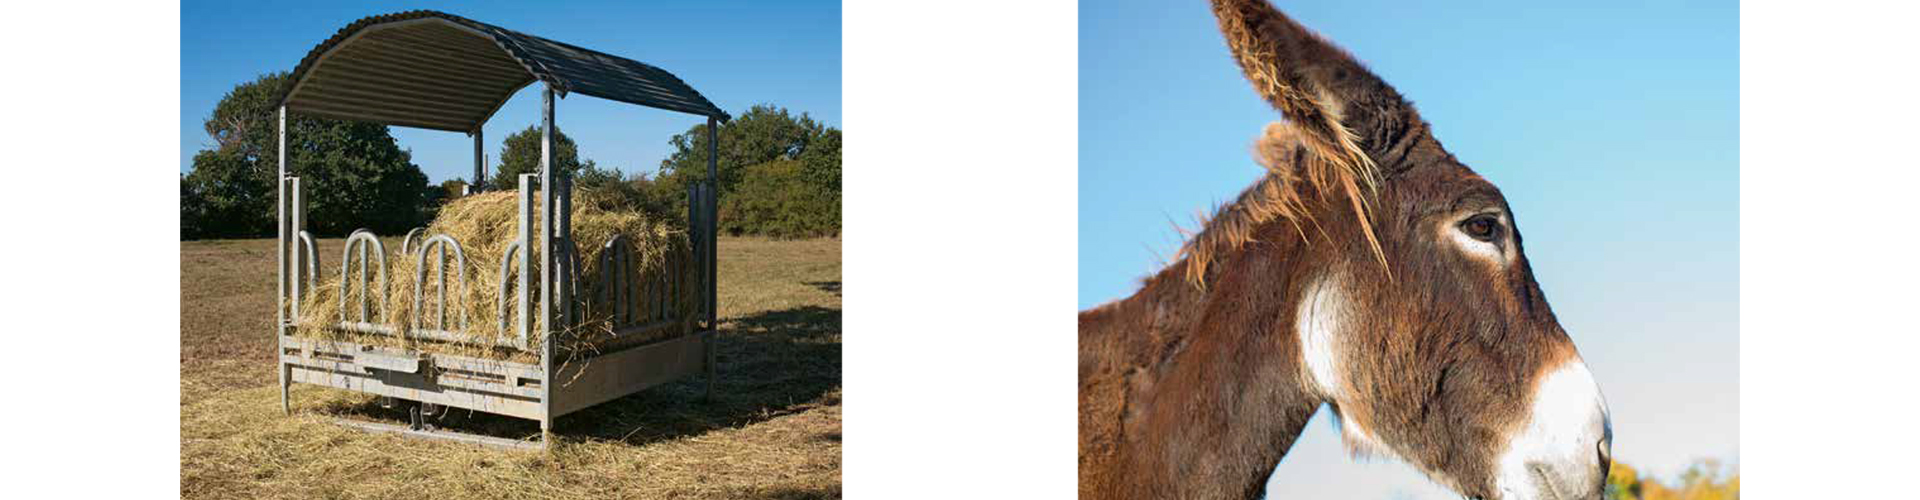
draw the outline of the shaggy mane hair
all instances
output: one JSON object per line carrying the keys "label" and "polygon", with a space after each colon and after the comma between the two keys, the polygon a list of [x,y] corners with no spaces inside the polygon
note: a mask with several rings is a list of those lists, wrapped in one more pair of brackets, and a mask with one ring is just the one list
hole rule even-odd
{"label": "shaggy mane hair", "polygon": [[1384,268],[1386,263],[1370,221],[1371,195],[1377,188],[1378,170],[1368,156],[1349,143],[1352,150],[1328,151],[1336,145],[1310,139],[1313,135],[1293,122],[1270,123],[1253,147],[1255,159],[1267,170],[1267,174],[1241,193],[1235,201],[1219,206],[1213,215],[1200,220],[1201,229],[1183,244],[1174,262],[1187,261],[1186,280],[1204,290],[1206,274],[1211,264],[1222,256],[1252,241],[1255,230],[1262,225],[1279,220],[1289,221],[1303,241],[1311,241],[1302,219],[1322,236],[1326,236],[1309,207],[1309,191],[1322,198],[1331,193],[1346,197],[1376,258]]}

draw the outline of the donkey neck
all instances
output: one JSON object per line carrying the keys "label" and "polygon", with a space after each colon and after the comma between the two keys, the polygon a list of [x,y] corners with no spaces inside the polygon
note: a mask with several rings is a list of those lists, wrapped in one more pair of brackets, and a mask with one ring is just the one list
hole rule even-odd
{"label": "donkey neck", "polygon": [[[1268,476],[1322,402],[1303,376],[1302,351],[1294,328],[1297,307],[1312,276],[1303,268],[1300,241],[1273,230],[1273,239],[1260,238],[1225,255],[1202,289],[1181,278],[1186,262],[1179,262],[1148,280],[1136,295],[1081,315],[1082,438],[1083,442],[1083,487],[1100,487],[1103,480],[1120,495],[1225,498],[1257,496]],[[1118,398],[1118,404],[1108,409],[1088,398]],[[1088,457],[1087,443],[1114,455]]]}

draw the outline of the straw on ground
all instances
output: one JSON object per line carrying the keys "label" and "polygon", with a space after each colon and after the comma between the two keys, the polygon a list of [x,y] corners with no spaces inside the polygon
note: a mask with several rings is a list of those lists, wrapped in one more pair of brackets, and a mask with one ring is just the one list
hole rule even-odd
{"label": "straw on ground", "polygon": [[[392,498],[407,496],[454,498],[837,498],[840,491],[840,246],[837,240],[778,241],[724,238],[720,241],[720,378],[715,400],[702,402],[699,378],[664,385],[558,420],[559,441],[551,453],[512,451],[364,433],[330,424],[333,418],[402,421],[363,395],[296,385],[294,417],[279,414],[271,325],[274,280],[272,240],[182,242],[181,496],[196,498]],[[520,439],[539,433],[537,423],[454,410],[439,425],[463,431]],[[338,258],[341,240],[322,240],[319,254]]]}

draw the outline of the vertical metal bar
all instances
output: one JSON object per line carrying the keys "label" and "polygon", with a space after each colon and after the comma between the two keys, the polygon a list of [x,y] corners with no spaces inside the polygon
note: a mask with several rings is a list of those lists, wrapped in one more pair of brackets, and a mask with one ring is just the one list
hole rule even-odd
{"label": "vertical metal bar", "polygon": [[634,310],[637,306],[636,293],[635,289],[637,282],[635,275],[634,264],[635,257],[632,243],[623,238],[619,263],[622,312],[622,321],[626,323],[634,323],[639,314]]}
{"label": "vertical metal bar", "polygon": [[447,243],[442,242],[436,246],[435,263],[437,267],[438,289],[437,321],[436,329],[447,330],[447,322],[446,311],[448,299],[448,292],[446,274],[447,261],[446,256]]}
{"label": "vertical metal bar", "polygon": [[531,329],[530,277],[532,270],[532,230],[534,218],[533,213],[533,192],[532,183],[534,176],[530,174],[523,174],[518,177],[518,213],[519,224],[517,238],[519,272],[516,291],[518,316],[516,329],[523,347],[528,347]]}
{"label": "vertical metal bar", "polygon": [[[554,121],[554,103],[555,93],[551,83],[543,87],[542,134],[540,172],[543,204],[542,217],[543,228],[539,244],[539,251],[541,258],[541,301],[539,307],[539,316],[543,325],[551,325],[549,310],[553,278],[553,259],[551,247],[554,231],[553,174],[553,161],[555,128]],[[552,363],[555,341],[551,327],[542,327],[543,347],[541,355],[543,379],[541,386],[541,424],[543,444],[551,445],[553,378]]]}
{"label": "vertical metal bar", "polygon": [[554,92],[550,84],[543,89],[542,130],[540,173],[541,199],[541,234],[537,246],[540,259],[540,299],[538,307],[539,328],[545,338],[551,336],[551,294],[554,283],[552,241],[555,232],[554,201],[555,186],[552,161],[554,133]]}
{"label": "vertical metal bar", "polygon": [[673,302],[680,297],[680,273],[675,269],[680,269],[680,252],[674,252],[673,246],[666,246],[666,265],[660,268],[660,273],[666,276],[666,300],[660,302],[662,310],[661,317],[677,317],[673,314],[679,311],[673,306],[681,302]]}
{"label": "vertical metal bar", "polygon": [[612,311],[615,324],[620,325],[625,323],[628,313],[627,297],[625,287],[628,282],[622,261],[623,256],[621,248],[625,243],[623,239],[616,235],[612,241],[613,245],[606,250],[608,254],[608,273],[610,280],[609,294],[613,305]]}
{"label": "vertical metal bar", "polygon": [[304,260],[298,240],[298,236],[304,229],[304,207],[301,180],[297,175],[287,179],[291,187],[290,204],[290,226],[288,230],[289,238],[290,274],[290,320],[299,321],[301,297],[304,285],[301,276]]}
{"label": "vertical metal bar", "polygon": [[287,284],[286,273],[288,240],[286,226],[287,218],[286,187],[287,167],[285,147],[286,130],[285,123],[286,110],[283,105],[279,110],[277,129],[277,158],[278,170],[275,183],[277,196],[276,207],[276,229],[277,233],[276,256],[277,263],[276,331],[278,335],[285,335]]}
{"label": "vertical metal bar", "polygon": [[[603,245],[603,251],[599,253],[599,259],[600,285],[596,297],[600,299],[602,304],[608,304],[610,312],[617,310],[617,303],[613,298],[614,291],[612,286],[611,249],[611,245]],[[617,325],[617,312],[614,318]]]}
{"label": "vertical metal bar", "polygon": [[715,348],[713,344],[717,330],[717,209],[718,188],[717,171],[719,133],[717,118],[709,116],[707,126],[709,137],[708,179],[709,179],[707,232],[708,244],[706,260],[709,285],[707,291],[707,322],[709,330],[716,333],[709,333],[703,343],[705,357],[706,387],[706,399],[712,399],[717,376]]}
{"label": "vertical metal bar", "polygon": [[[706,258],[709,286],[707,292],[707,320],[710,328],[717,329],[717,207],[719,189],[717,175],[718,146],[719,138],[716,118],[708,117],[709,143],[709,155],[707,203],[708,245]],[[709,348],[708,353],[709,361],[713,356]]]}
{"label": "vertical metal bar", "polygon": [[290,367],[281,359],[286,332],[286,257],[285,252],[287,247],[285,178],[287,174],[286,131],[286,109],[281,105],[278,110],[277,131],[277,158],[278,170],[276,178],[276,218],[277,240],[276,252],[278,281],[276,303],[276,346],[275,359],[277,360],[283,413],[290,415],[290,400],[289,396],[290,382]]}
{"label": "vertical metal bar", "polygon": [[649,302],[651,310],[650,320],[657,320],[666,318],[666,298],[670,292],[667,279],[668,273],[664,272],[668,265],[671,254],[669,252],[660,254],[659,260],[662,265],[657,271],[649,271],[649,282],[652,289]]}
{"label": "vertical metal bar", "polygon": [[556,241],[567,251],[557,252],[554,260],[557,271],[555,277],[556,294],[564,329],[573,327],[574,309],[572,287],[574,278],[571,265],[574,258],[573,252],[577,247],[572,243],[571,232],[571,194],[573,190],[572,173],[562,173],[558,178],[558,189],[555,194],[556,200]]}
{"label": "vertical metal bar", "polygon": [[634,266],[635,259],[633,242],[623,239],[619,262],[622,311],[622,320],[627,323],[634,323],[639,314],[635,311],[637,304],[635,288],[637,284]]}
{"label": "vertical metal bar", "polygon": [[[367,277],[367,268],[370,263],[368,256],[368,249],[370,245],[363,241],[358,242],[359,250],[359,258],[360,262],[358,280],[360,289],[359,314],[359,321],[364,322],[368,321],[369,306],[371,290],[368,286]],[[343,262],[343,266],[352,264],[349,262]]]}
{"label": "vertical metal bar", "polygon": [[471,193],[476,194],[485,191],[485,168],[483,148],[483,136],[481,127],[477,126],[471,133],[473,140],[474,164],[474,173],[468,184]]}
{"label": "vertical metal bar", "polygon": [[[680,298],[696,305],[700,300],[694,297],[704,297],[701,283],[705,278],[704,269],[700,267],[702,259],[699,255],[703,252],[704,244],[703,226],[699,216],[703,202],[699,192],[699,184],[696,180],[688,189],[688,225],[689,231],[688,270],[682,272],[689,278],[686,296]],[[690,322],[696,324],[701,320],[697,304],[685,319]]]}

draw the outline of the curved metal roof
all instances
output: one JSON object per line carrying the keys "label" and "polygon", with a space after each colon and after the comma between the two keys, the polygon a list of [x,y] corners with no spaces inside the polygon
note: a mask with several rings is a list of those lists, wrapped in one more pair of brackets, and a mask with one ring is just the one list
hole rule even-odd
{"label": "curved metal roof", "polygon": [[570,91],[622,102],[729,120],[730,116],[672,74],[652,65],[435,11],[420,10],[363,18],[348,25],[310,51],[292,74],[292,84],[278,102],[292,111],[311,115],[431,129],[466,132],[478,129],[516,92],[537,80],[546,82],[563,97]]}

